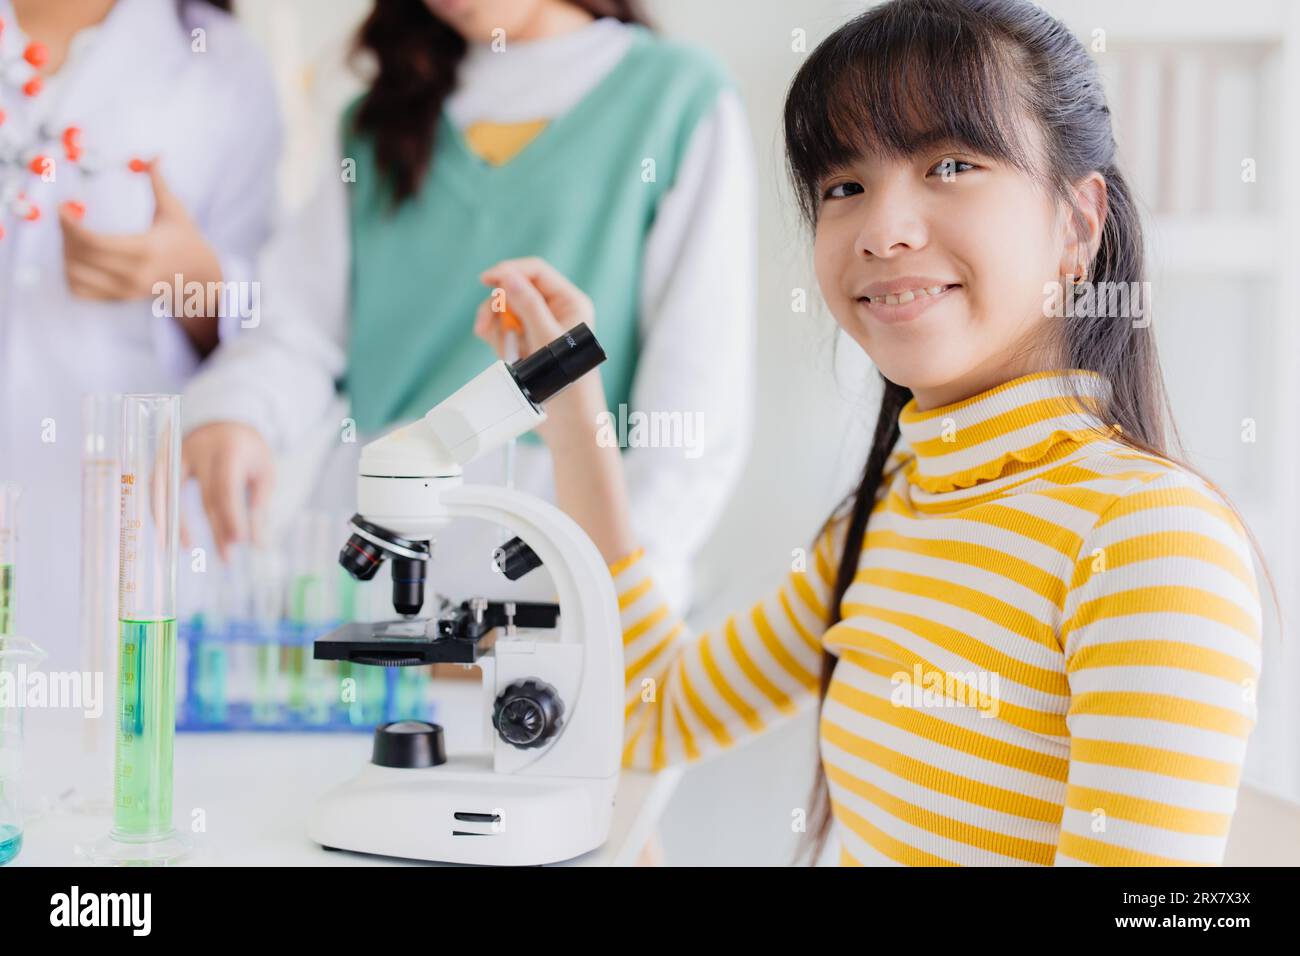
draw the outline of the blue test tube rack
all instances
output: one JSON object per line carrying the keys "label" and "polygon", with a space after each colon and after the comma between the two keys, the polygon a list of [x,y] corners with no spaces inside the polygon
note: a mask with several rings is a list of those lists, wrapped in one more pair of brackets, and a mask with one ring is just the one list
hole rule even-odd
{"label": "blue test tube rack", "polygon": [[178,626],[178,646],[182,676],[176,728],[179,732],[372,732],[376,724],[406,719],[435,720],[437,708],[432,695],[430,667],[381,668],[312,659],[312,643],[337,624],[305,625],[285,620],[270,629],[249,621],[232,620],[216,627],[199,613]]}

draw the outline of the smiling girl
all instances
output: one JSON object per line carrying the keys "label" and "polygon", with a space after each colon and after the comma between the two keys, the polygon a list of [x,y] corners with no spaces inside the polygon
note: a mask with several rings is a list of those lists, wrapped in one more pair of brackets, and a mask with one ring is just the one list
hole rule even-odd
{"label": "smiling girl", "polygon": [[[1143,281],[1143,243],[1133,200],[1116,164],[1110,117],[1095,66],[1068,29],[1034,6],[1014,0],[892,0],[851,21],[823,42],[799,70],[785,104],[785,135],[791,176],[815,240],[815,273],[834,320],[874,361],[884,380],[883,402],[860,485],[775,592],[707,633],[692,636],[668,610],[631,529],[617,452],[593,440],[595,416],[605,407],[598,378],[590,375],[552,403],[543,436],[553,451],[559,500],[609,560],[622,607],[627,676],[626,765],[653,768],[714,753],[819,700],[821,756],[813,843],[824,841],[833,819],[843,865],[1124,865],[1220,863],[1255,710],[1262,618],[1247,531],[1215,487],[1165,453],[1163,387],[1150,324],[1119,313],[1059,319],[1044,308],[1044,290],[1070,283]],[[593,313],[587,298],[544,262],[501,262],[483,280],[504,288],[533,348]],[[497,317],[485,303],[475,330],[499,346]]]}

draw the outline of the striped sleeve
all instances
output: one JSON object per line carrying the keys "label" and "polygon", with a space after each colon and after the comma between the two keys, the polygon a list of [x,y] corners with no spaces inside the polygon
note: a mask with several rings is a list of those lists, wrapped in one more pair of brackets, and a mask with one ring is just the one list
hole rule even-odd
{"label": "striped sleeve", "polygon": [[655,583],[649,561],[641,549],[610,566],[618,593],[623,632],[626,678],[624,767],[658,770],[671,763],[690,762],[727,747],[750,734],[756,734],[813,703],[817,698],[821,660],[821,640],[839,555],[837,537],[843,526],[842,519],[826,529],[808,552],[797,551],[780,588],[742,613],[730,615],[719,628],[694,635],[670,609]]}
{"label": "striped sleeve", "polygon": [[1222,863],[1248,737],[1256,719],[1255,692],[1260,670],[1262,615],[1248,540],[1234,514],[1212,490],[1189,472],[1171,471],[1119,497],[1104,510],[1080,549],[1064,611],[1062,637],[1071,696],[1067,718],[1070,740],[1067,789],[1056,865],[1217,865]]}

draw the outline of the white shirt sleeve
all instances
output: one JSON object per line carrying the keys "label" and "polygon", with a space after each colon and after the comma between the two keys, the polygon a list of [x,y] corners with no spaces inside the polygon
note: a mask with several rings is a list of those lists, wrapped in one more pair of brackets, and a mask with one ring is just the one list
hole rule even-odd
{"label": "white shirt sleeve", "polygon": [[242,83],[235,84],[232,115],[241,117],[241,133],[222,166],[226,171],[203,219],[204,234],[220,261],[223,282],[228,291],[219,326],[220,337],[223,341],[239,331],[242,316],[250,303],[247,295],[240,297],[239,284],[253,281],[257,257],[271,231],[272,213],[276,205],[276,170],[281,144],[281,133],[275,88],[269,73],[262,68],[244,75]]}
{"label": "white shirt sleeve", "polygon": [[329,158],[313,197],[272,237],[257,264],[258,307],[251,326],[221,344],[185,390],[183,401],[185,431],[216,421],[238,421],[256,428],[274,449],[284,450],[317,423],[335,398],[337,381],[345,372],[350,260],[347,187],[340,176],[339,147],[335,140],[325,153]]}
{"label": "white shirt sleeve", "polygon": [[689,563],[719,521],[749,450],[754,402],[756,250],[756,174],[749,128],[738,94],[724,89],[711,113],[702,118],[692,135],[675,182],[660,202],[644,253],[641,298],[641,349],[628,412],[684,412],[698,425],[690,447],[631,447],[624,455],[634,530],[647,553],[653,557],[664,592],[683,610],[688,603]]}

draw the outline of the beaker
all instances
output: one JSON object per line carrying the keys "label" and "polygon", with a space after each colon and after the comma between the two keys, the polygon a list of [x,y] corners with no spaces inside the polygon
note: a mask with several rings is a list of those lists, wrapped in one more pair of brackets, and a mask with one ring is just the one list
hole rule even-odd
{"label": "beaker", "polygon": [[0,637],[0,867],[16,858],[22,847],[24,827],[22,804],[22,772],[23,716],[27,683],[25,670],[40,663],[45,656],[38,647],[25,639],[8,635]]}
{"label": "beaker", "polygon": [[110,834],[87,851],[92,861],[109,864],[165,865],[176,861],[192,848],[188,838],[173,828],[173,762],[176,702],[176,588],[179,518],[180,399],[177,395],[123,395],[120,440],[121,471],[119,481],[118,656],[117,706],[115,711],[114,824]]}

